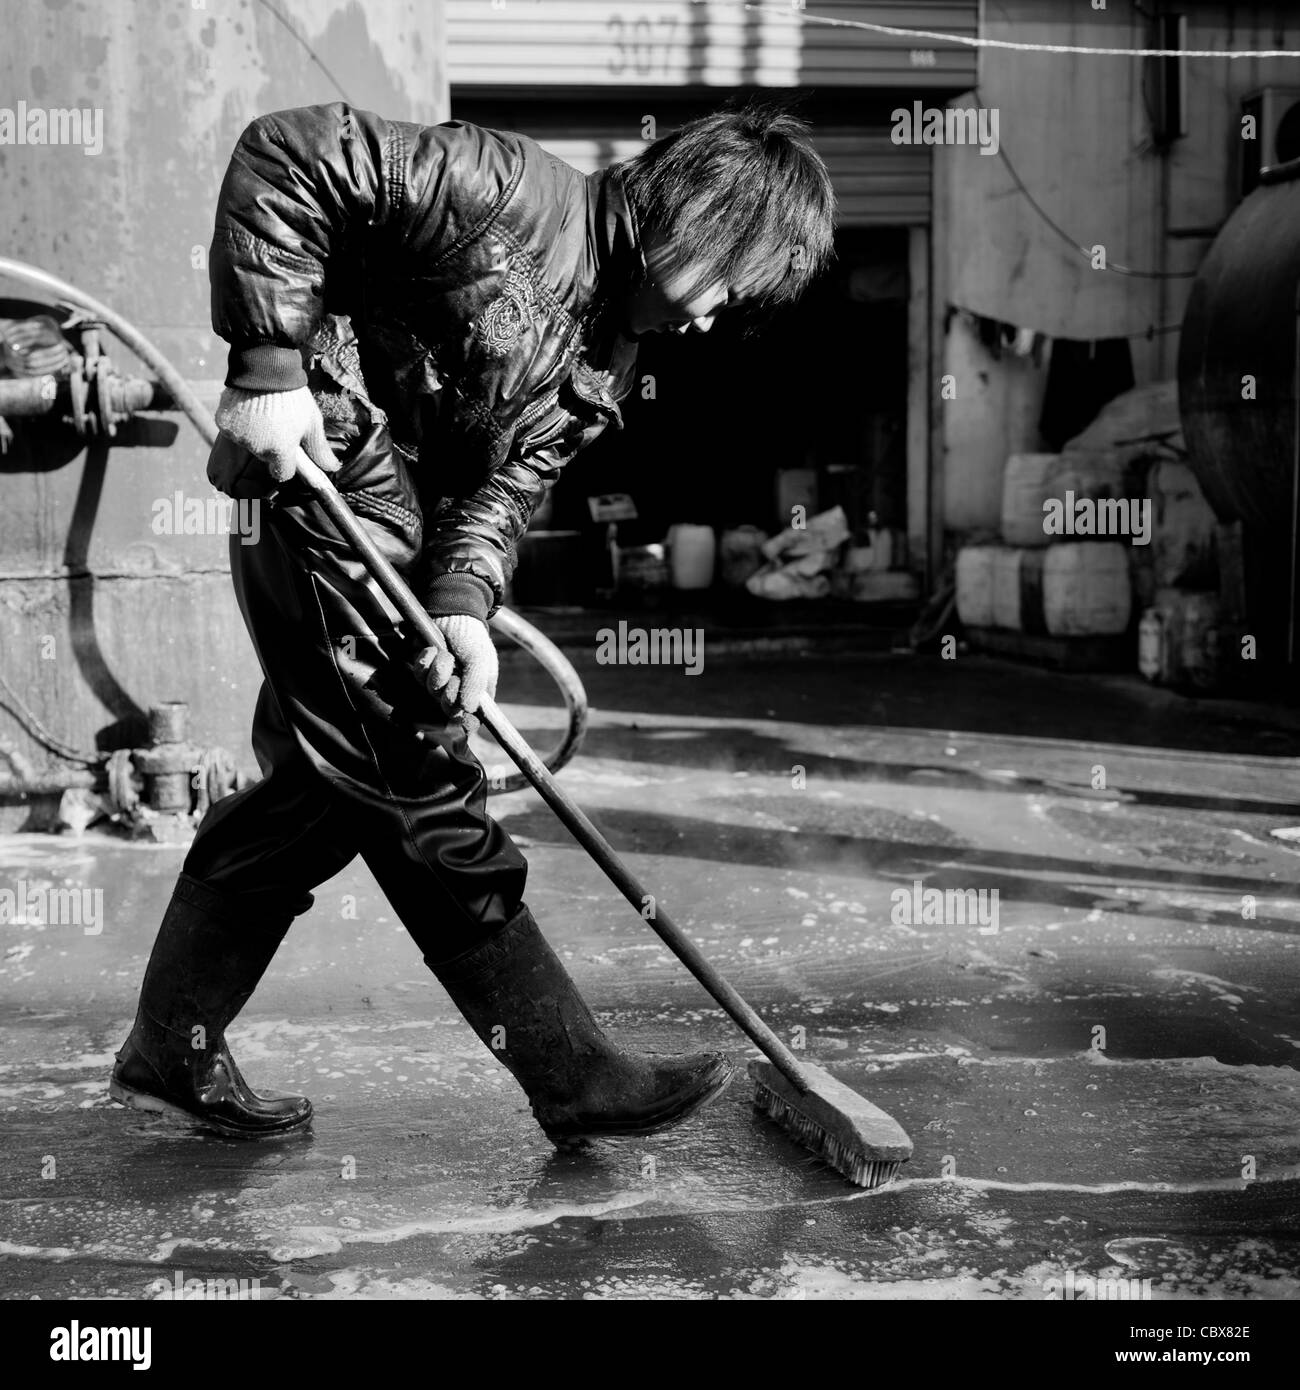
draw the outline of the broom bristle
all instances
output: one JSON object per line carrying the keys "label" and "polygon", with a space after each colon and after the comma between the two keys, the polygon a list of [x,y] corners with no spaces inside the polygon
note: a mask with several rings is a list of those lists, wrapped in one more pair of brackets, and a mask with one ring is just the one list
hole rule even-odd
{"label": "broom bristle", "polygon": [[880,1188],[893,1181],[912,1150],[911,1141],[891,1117],[816,1067],[803,1067],[812,1089],[801,1094],[767,1061],[752,1061],[749,1068],[755,1087],[754,1105],[788,1132],[792,1137],[856,1185],[868,1189]]}

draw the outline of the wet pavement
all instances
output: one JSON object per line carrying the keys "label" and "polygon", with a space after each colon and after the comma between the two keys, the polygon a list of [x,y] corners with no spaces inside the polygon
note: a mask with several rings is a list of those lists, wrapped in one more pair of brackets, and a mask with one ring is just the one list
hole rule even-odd
{"label": "wet pavement", "polygon": [[[233,1142],[113,1105],[105,1085],[183,849],[107,838],[15,835],[0,839],[0,887],[103,889],[103,930],[9,922],[0,927],[0,1297],[171,1297],[189,1280],[242,1280],[245,1296],[268,1298],[1043,1298],[1089,1279],[1148,1280],[1152,1298],[1295,1297],[1300,1290],[1300,842],[1271,834],[1300,824],[1300,722],[1293,716],[1181,699],[1117,678],[1060,677],[985,660],[834,659],[710,662],[698,678],[670,668],[583,668],[595,709],[586,750],[562,778],[682,925],[786,1039],[899,1118],[917,1145],[898,1182],[874,1194],[853,1189],[753,1112],[743,1074],[713,1107],[669,1134],[557,1152],[539,1133],[515,1084],[462,1023],[360,863],[320,889],[228,1038],[253,1086],[311,1094],[317,1115],[310,1135],[267,1145]],[[493,800],[531,859],[530,904],[604,1023],[626,1044],[658,1050],[723,1047],[739,1061],[756,1054],[529,792]],[[533,671],[509,662],[501,694],[508,712],[542,743],[558,718]],[[910,907],[931,889],[985,892],[985,921],[915,920]]]}

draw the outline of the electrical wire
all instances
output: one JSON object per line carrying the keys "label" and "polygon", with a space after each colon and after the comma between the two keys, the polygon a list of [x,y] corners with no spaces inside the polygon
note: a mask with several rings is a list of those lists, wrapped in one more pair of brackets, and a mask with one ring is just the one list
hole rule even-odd
{"label": "electrical wire", "polygon": [[1141,339],[1150,340],[1157,336],[1178,332],[1182,330],[1182,323],[1159,326],[1151,326],[1145,329],[1121,334],[1111,335],[1115,337],[1134,340]]}
{"label": "electrical wire", "polygon": [[778,16],[807,24],[862,30],[911,40],[923,39],[978,49],[1101,56],[1216,59],[1269,58],[1300,58],[1300,50],[1204,50],[1096,47],[1087,45],[1046,44],[996,39],[887,25],[868,21],[842,19],[810,14],[793,4],[779,5],[755,3],[751,0],[690,0],[694,4],[734,3],[744,10]]}
{"label": "electrical wire", "polygon": [[[1158,336],[1181,331],[1182,323],[1159,326],[1151,325],[1146,328],[1122,333],[1109,333],[1104,336],[1105,341],[1120,339],[1129,340],[1151,340]],[[975,318],[987,318],[988,316],[969,308],[949,301],[947,306],[949,313],[963,313]],[[1104,341],[1099,338],[1094,341]]]}
{"label": "electrical wire", "polygon": [[[1026,185],[1007,155],[1003,142],[999,139],[997,152],[1019,192],[1043,221],[1063,240],[1082,256],[1091,262],[1092,251],[1079,242],[1044,209]],[[1135,269],[1107,260],[1102,269],[1128,277],[1161,280],[1194,279],[1197,271],[1151,271]],[[983,106],[983,101],[977,88],[972,92],[978,106]]]}
{"label": "electrical wire", "polygon": [[352,104],[350,97],[342,85],[306,40],[280,11],[267,0],[259,0],[265,9],[270,12],[303,48],[312,60],[321,70],[346,102]]}
{"label": "electrical wire", "polygon": [[33,739],[48,751],[64,760],[91,767],[98,766],[107,755],[102,753],[88,754],[80,751],[59,739],[46,728],[22,698],[0,673],[0,690],[5,698],[0,701],[0,708],[6,709],[26,730]]}

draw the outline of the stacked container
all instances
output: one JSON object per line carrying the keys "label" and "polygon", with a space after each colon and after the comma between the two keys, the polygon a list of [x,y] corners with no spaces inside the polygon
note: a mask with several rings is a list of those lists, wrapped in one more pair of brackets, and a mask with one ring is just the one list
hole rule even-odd
{"label": "stacked container", "polygon": [[989,628],[1050,637],[1115,637],[1128,631],[1132,614],[1129,538],[1088,534],[1055,536],[1048,531],[1049,503],[1073,525],[1077,504],[1125,499],[1124,469],[1118,457],[1108,453],[1067,452],[1063,454],[1027,453],[1010,455],[1004,472],[1000,530],[1003,544],[965,547],[957,559],[957,612],[967,629]]}

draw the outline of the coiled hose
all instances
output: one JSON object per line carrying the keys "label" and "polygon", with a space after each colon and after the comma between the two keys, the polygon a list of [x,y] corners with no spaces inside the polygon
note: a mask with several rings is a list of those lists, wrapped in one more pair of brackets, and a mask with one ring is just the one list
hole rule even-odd
{"label": "coiled hose", "polygon": [[[45,291],[59,304],[78,309],[104,325],[132,352],[155,373],[173,404],[189,418],[209,448],[216,442],[218,430],[213,417],[178,370],[139,330],[115,311],[52,274],[17,260],[0,256],[0,274]],[[554,773],[567,764],[577,752],[586,734],[588,707],[585,689],[574,667],[548,638],[516,613],[502,607],[491,621],[495,631],[516,643],[543,666],[561,692],[567,715],[567,727],[558,744],[542,757],[547,769]],[[522,789],[530,784],[511,764],[505,762],[485,768],[490,792],[502,793]]]}

